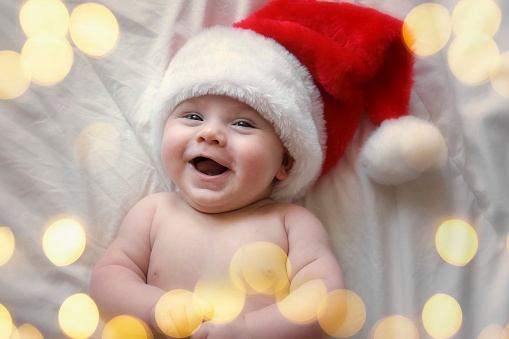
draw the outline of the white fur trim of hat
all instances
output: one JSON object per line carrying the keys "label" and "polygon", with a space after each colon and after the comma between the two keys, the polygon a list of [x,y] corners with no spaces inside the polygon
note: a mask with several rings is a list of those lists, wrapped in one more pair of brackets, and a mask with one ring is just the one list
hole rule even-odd
{"label": "white fur trim of hat", "polygon": [[178,104],[190,98],[208,94],[225,95],[234,98],[251,106],[272,124],[287,150],[295,161],[286,180],[276,182],[271,198],[278,201],[288,201],[302,196],[317,179],[320,174],[325,152],[326,135],[323,117],[323,106],[319,92],[314,84],[308,71],[297,59],[282,46],[273,40],[250,30],[231,27],[216,26],[205,30],[188,40],[172,59],[165,73],[159,92],[156,109],[167,117]]}

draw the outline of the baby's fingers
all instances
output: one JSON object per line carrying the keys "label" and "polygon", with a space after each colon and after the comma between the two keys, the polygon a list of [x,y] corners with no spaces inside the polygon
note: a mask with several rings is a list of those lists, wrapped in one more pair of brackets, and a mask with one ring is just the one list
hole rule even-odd
{"label": "baby's fingers", "polygon": [[199,327],[203,320],[203,314],[200,309],[197,298],[195,297],[193,293],[185,290],[173,290],[163,295],[159,300],[155,309],[155,319],[158,326],[166,335],[176,338],[184,338],[190,336]]}

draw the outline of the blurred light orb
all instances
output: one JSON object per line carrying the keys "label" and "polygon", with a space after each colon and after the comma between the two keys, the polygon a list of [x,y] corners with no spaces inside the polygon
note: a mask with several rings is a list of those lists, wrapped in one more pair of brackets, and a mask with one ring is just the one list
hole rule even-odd
{"label": "blurred light orb", "polygon": [[[199,300],[205,318],[214,323],[224,324],[231,321],[239,315],[245,305],[246,296],[243,292],[234,286],[230,281],[230,279],[203,279],[198,281],[193,292]],[[204,307],[204,302],[208,303]]]}
{"label": "blurred light orb", "polygon": [[23,30],[27,37],[31,37],[38,33],[45,32],[52,32],[64,37],[66,36],[69,24],[69,14],[65,4],[58,0],[28,0],[23,5],[20,11],[19,16],[20,23]]}
{"label": "blurred light orb", "polygon": [[323,298],[319,305],[318,314],[318,320],[321,327],[328,335],[337,338],[347,338],[353,336],[361,329],[365,322],[366,316],[366,309],[362,300],[358,295],[351,291],[343,289],[339,289],[330,292]]}
{"label": "blurred light orb", "polygon": [[26,323],[17,328],[18,334],[20,339],[44,339],[43,336],[39,330],[31,324]]}
{"label": "blurred light orb", "polygon": [[186,338],[193,334],[200,326],[204,318],[198,298],[190,291],[180,289],[176,289],[168,292],[163,295],[156,304],[155,313],[155,320],[160,329],[167,335],[174,338]]}
{"label": "blurred light orb", "polygon": [[403,28],[403,39],[408,49],[419,56],[425,57],[436,53],[442,49],[448,41],[451,35],[451,19],[448,10],[443,6],[433,3],[423,3],[409,12],[404,21]]}
{"label": "blurred light orb", "polygon": [[393,315],[384,318],[376,323],[373,327],[370,332],[369,339],[419,339],[419,334],[416,325],[409,319],[403,316],[399,315]]}
{"label": "blurred light orb", "polygon": [[253,294],[260,293],[270,295],[274,295],[279,293],[289,287],[289,279],[288,275],[289,265],[286,252],[278,246],[269,242],[253,242],[242,247],[237,251],[232,259],[230,266],[230,274],[233,282],[237,288],[249,294]]}
{"label": "blurred light orb", "polygon": [[15,239],[14,235],[12,231],[9,227],[0,227],[0,266],[1,266],[8,262],[12,255],[14,251],[15,245]]}
{"label": "blurred light orb", "polygon": [[0,99],[8,100],[16,98],[22,95],[28,89],[31,79],[31,73],[29,67],[21,54],[13,51],[5,50],[0,52]]}
{"label": "blurred light orb", "polygon": [[75,140],[74,147],[74,160],[80,167],[91,170],[102,169],[116,160],[120,152],[120,138],[116,129],[111,124],[100,122],[88,126],[82,130]]}
{"label": "blurred light orb", "polygon": [[461,308],[455,299],[448,295],[444,294],[434,294],[426,303],[423,309],[422,316],[423,325],[427,332],[435,339],[444,339],[452,337],[458,331],[461,326],[463,317]]}
{"label": "blurred light orb", "polygon": [[102,57],[111,52],[116,46],[119,36],[119,28],[117,20],[111,11],[102,5],[95,3],[86,3],[78,6],[72,11],[70,19],[69,29],[71,37],[76,46],[85,53],[95,57]]}
{"label": "blurred light orb", "polygon": [[497,324],[491,324],[482,330],[477,339],[509,339],[509,335],[503,327]]}
{"label": "blurred light orb", "polygon": [[148,339],[153,337],[152,333],[150,329],[147,324],[140,319],[136,317],[128,315],[120,315],[110,320],[106,325],[103,330],[102,335],[102,339]]}
{"label": "blurred light orb", "polygon": [[51,262],[57,266],[65,266],[73,263],[81,256],[85,248],[86,242],[86,237],[82,226],[77,221],[70,219],[63,219],[55,222],[48,227],[43,236],[43,248],[46,255]]}
{"label": "blurred light orb", "polygon": [[74,55],[72,47],[66,38],[53,32],[42,32],[30,37],[25,43],[22,49],[21,53],[31,73],[32,80],[38,84],[47,86],[56,84],[64,79],[67,75],[72,67]]}
{"label": "blurred light orb", "polygon": [[490,36],[485,33],[474,31],[471,31],[461,34],[456,37],[451,44],[448,51],[448,62],[451,70],[458,79],[463,82],[474,85],[481,84],[489,79],[493,63],[499,55],[499,49],[497,44]]}
{"label": "blurred light orb", "polygon": [[307,324],[317,319],[320,306],[323,302],[323,298],[327,297],[328,292],[326,287],[322,280],[312,280],[305,283],[292,291],[292,293],[285,296],[283,295],[278,295],[278,297],[285,297],[277,302],[278,309],[284,317],[290,321],[297,324]]}
{"label": "blurred light orb", "polygon": [[12,317],[6,307],[1,304],[0,305],[0,338],[9,338],[14,328],[12,321]]}
{"label": "blurred light orb", "polygon": [[477,252],[478,246],[478,238],[474,229],[467,223],[461,220],[455,219],[450,219],[441,224],[436,234],[435,241],[437,250],[440,256],[448,263],[457,266],[463,266],[470,262]]}
{"label": "blurred light orb", "polygon": [[509,99],[509,52],[504,52],[497,57],[494,61],[491,68],[490,73],[490,79],[492,86],[498,94],[504,97]]}
{"label": "blurred light orb", "polygon": [[502,15],[499,7],[493,0],[461,0],[455,7],[452,14],[452,24],[453,32],[457,35],[470,31],[477,31],[482,32],[492,37],[499,29],[501,22]]}
{"label": "blurred light orb", "polygon": [[95,331],[99,322],[99,314],[98,309],[95,303],[88,295],[80,293],[81,294],[75,294],[67,298],[61,305],[58,315],[58,322],[63,333],[69,337],[74,339],[90,337]]}

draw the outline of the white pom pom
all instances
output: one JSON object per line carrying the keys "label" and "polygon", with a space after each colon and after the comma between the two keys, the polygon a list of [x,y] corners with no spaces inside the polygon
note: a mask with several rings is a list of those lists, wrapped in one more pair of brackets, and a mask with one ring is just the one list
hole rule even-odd
{"label": "white pom pom", "polygon": [[361,159],[364,170],[371,179],[378,183],[388,185],[394,185],[418,178],[424,172],[438,169],[444,164],[447,157],[447,147],[441,134],[435,126],[428,122],[412,116],[405,116],[398,119],[386,120],[369,138],[361,153]]}

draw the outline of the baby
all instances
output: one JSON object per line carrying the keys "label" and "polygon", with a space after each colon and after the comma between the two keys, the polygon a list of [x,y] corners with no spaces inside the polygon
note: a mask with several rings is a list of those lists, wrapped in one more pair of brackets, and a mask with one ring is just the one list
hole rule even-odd
{"label": "baby", "polygon": [[[246,245],[264,242],[276,245],[288,254],[287,261],[275,255],[271,259],[275,261],[261,271],[269,278],[283,271],[288,276],[287,299],[319,279],[329,291],[344,287],[340,269],[329,247],[327,235],[319,221],[306,209],[293,204],[277,203],[270,199],[274,184],[287,178],[292,161],[271,124],[247,104],[225,96],[207,95],[185,100],[170,114],[165,126],[162,144],[162,156],[164,167],[181,191],[153,194],[137,203],[123,221],[117,237],[97,264],[92,278],[92,296],[106,318],[122,314],[135,315],[161,331],[155,319],[155,306],[165,292],[177,289],[192,291],[200,280],[227,280],[231,273],[230,267],[235,254]],[[225,324],[206,323],[195,332],[195,337],[212,338],[316,338],[320,327],[314,322],[304,325],[297,325],[284,317],[272,297],[262,294],[248,295],[240,315]]]}
{"label": "baby", "polygon": [[155,333],[171,337],[214,338],[318,338],[322,332],[317,317],[318,305],[328,292],[344,288],[342,273],[329,245],[326,232],[318,219],[305,208],[286,202],[295,197],[302,196],[320,174],[324,151],[323,108],[320,95],[305,67],[281,45],[252,31],[230,27],[216,27],[205,31],[190,39],[171,60],[162,83],[155,111],[161,113],[166,121],[161,137],[161,155],[163,167],[180,191],[153,194],[143,199],[130,210],[120,227],[116,238],[96,265],[92,275],[91,294],[105,320],[123,314],[136,316],[151,326]]}

